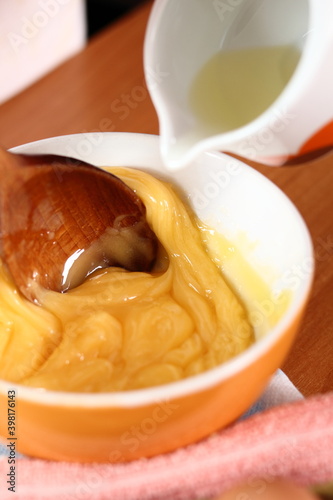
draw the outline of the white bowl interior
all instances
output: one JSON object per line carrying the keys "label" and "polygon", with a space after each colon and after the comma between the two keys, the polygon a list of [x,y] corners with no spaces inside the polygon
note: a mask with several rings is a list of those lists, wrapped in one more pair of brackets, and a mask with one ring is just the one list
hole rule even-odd
{"label": "white bowl interior", "polygon": [[[304,221],[292,203],[274,184],[250,167],[226,155],[218,153],[204,153],[194,162],[183,170],[168,172],[161,161],[158,137],[140,134],[116,133],[91,133],[51,138],[17,147],[12,151],[25,153],[60,154],[84,160],[98,166],[124,166],[141,168],[161,178],[170,180],[184,192],[199,218],[225,236],[232,244],[239,245],[247,263],[266,284],[274,295],[285,289],[291,291],[287,310],[267,335],[244,353],[221,366],[195,377],[196,383],[186,380],[160,387],[119,394],[79,395],[75,398],[76,404],[108,404],[115,401],[126,406],[177,395],[203,388],[229,376],[251,362],[276,341],[303,304],[311,287],[313,272],[312,244]],[[228,276],[229,281],[237,290],[240,296],[248,306],[252,303],[247,290],[240,285],[242,277],[234,274]],[[43,401],[61,399],[69,404],[74,400],[71,394],[52,393],[47,396],[43,393]],[[21,395],[35,399],[37,391],[21,387]],[[0,389],[7,389],[8,384],[0,383]],[[261,304],[264,311],[268,304]]]}

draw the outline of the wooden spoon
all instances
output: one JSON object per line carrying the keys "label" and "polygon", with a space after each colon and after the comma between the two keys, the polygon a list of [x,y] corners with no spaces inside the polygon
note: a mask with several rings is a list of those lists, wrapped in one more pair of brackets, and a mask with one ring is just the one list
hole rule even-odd
{"label": "wooden spoon", "polygon": [[63,292],[80,284],[86,277],[97,269],[112,266],[119,266],[131,271],[149,271],[154,261],[157,250],[157,239],[147,222],[145,216],[145,207],[134,191],[117,177],[103,170],[86,163],[60,156],[48,155],[31,155],[14,154],[0,149],[0,255],[7,266],[18,288],[25,297],[34,302],[39,302],[38,297],[41,290],[46,289]]}

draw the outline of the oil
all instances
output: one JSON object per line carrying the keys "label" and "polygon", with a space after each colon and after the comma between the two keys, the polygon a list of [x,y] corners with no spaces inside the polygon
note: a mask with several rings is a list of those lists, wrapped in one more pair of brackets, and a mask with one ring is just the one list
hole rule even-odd
{"label": "oil", "polygon": [[248,313],[249,320],[255,330],[256,339],[260,339],[266,335],[268,331],[278,323],[284,315],[290,305],[292,298],[292,291],[287,288],[277,291],[273,291],[273,285],[274,281],[277,277],[273,270],[266,267],[262,268],[257,264],[256,268],[251,265],[248,259],[255,247],[255,243],[249,241],[245,233],[240,232],[239,234],[234,236],[233,241],[228,240],[225,236],[200,221],[198,222],[204,243],[208,253],[217,266],[221,269],[226,280],[232,280],[234,292],[239,295],[242,294],[242,299]]}
{"label": "oil", "polygon": [[206,127],[208,133],[224,133],[242,126],[252,121],[266,110],[276,99],[285,87],[294,72],[300,57],[300,50],[295,45],[282,45],[278,46],[272,46],[249,48],[238,50],[221,51],[214,55],[199,71],[194,79],[190,89],[189,98],[189,105],[201,126]]}

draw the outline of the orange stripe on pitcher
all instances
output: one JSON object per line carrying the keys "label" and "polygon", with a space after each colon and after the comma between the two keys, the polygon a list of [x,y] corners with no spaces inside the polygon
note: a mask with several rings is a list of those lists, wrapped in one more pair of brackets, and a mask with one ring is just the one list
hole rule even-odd
{"label": "orange stripe on pitcher", "polygon": [[333,121],[331,121],[320,129],[304,143],[300,150],[299,150],[298,154],[301,155],[320,149],[327,147],[333,148]]}

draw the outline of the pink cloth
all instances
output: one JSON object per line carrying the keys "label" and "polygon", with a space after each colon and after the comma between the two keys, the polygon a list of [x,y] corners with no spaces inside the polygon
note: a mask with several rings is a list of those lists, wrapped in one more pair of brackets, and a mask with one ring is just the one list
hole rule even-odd
{"label": "pink cloth", "polygon": [[214,497],[237,483],[262,478],[268,481],[274,477],[288,478],[303,485],[325,482],[333,479],[333,392],[273,408],[236,423],[198,443],[165,455],[124,464],[93,464],[61,463],[32,459],[20,459],[17,463],[17,490],[15,494],[8,492],[3,481],[8,471],[8,463],[4,457],[0,462],[0,483],[1,499],[46,500],[190,500]]}

